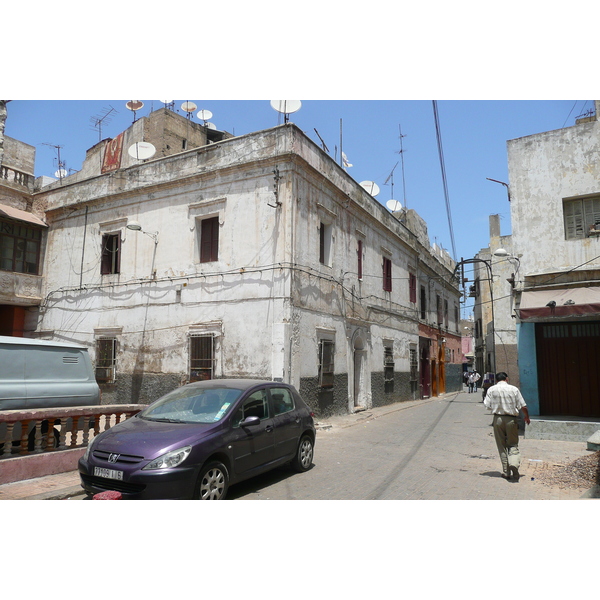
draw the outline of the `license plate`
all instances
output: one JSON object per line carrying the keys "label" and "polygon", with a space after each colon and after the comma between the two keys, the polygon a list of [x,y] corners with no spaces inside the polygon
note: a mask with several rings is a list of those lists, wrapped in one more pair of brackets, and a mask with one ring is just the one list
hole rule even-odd
{"label": "license plate", "polygon": [[123,480],[123,472],[121,471],[104,468],[96,467],[94,469],[94,475],[100,477],[116,480]]}

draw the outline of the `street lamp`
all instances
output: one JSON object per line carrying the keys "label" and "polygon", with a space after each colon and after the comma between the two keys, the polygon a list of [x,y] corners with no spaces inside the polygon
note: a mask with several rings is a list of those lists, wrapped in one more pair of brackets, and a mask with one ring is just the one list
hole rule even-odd
{"label": "street lamp", "polygon": [[511,199],[510,194],[510,189],[508,184],[504,182],[489,178],[485,178],[488,180],[493,182],[498,183],[506,187],[507,191],[508,200],[510,203]]}
{"label": "street lamp", "polygon": [[511,283],[512,288],[514,288],[516,279],[520,266],[520,259],[514,255],[510,255],[504,248],[499,248],[492,254],[495,256],[500,258],[504,258],[509,261],[515,260],[516,264],[515,273],[511,273],[511,278],[507,279],[508,282]]}
{"label": "street lamp", "polygon": [[135,221],[129,221],[125,228],[134,231],[139,231],[144,234],[150,237],[154,240],[154,249],[152,259],[151,274],[152,278],[156,278],[156,273],[154,269],[155,260],[156,256],[156,252],[158,241],[158,232],[148,232],[143,230],[139,222]]}
{"label": "street lamp", "polygon": [[143,230],[139,222],[135,221],[130,221],[126,226],[127,229],[134,231],[139,231],[144,234],[152,238],[156,245],[158,242],[158,232],[148,232]]}

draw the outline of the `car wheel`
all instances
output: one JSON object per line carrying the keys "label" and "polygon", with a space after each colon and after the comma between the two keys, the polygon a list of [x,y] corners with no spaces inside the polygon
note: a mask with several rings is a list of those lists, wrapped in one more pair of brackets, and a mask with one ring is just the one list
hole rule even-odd
{"label": "car wheel", "polygon": [[215,461],[208,464],[202,469],[197,481],[195,498],[202,500],[221,500],[225,498],[228,489],[229,479],[227,468],[220,462]]}
{"label": "car wheel", "polygon": [[312,438],[305,434],[300,440],[295,458],[292,462],[292,466],[296,471],[301,472],[307,471],[312,465],[314,450],[314,446]]}

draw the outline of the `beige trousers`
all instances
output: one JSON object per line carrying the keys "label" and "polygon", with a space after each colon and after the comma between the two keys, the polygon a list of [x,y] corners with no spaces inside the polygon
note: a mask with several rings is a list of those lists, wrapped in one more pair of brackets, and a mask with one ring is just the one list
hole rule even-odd
{"label": "beige trousers", "polygon": [[493,415],[493,429],[496,442],[502,465],[503,473],[509,476],[509,466],[519,467],[521,463],[521,458],[518,446],[519,439],[518,434],[518,417],[507,415]]}

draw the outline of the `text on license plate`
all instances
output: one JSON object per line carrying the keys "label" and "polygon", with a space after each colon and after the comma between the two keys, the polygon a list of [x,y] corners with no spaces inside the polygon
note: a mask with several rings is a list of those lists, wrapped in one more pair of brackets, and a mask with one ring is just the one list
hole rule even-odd
{"label": "text on license plate", "polygon": [[94,476],[102,477],[115,480],[123,480],[123,471],[114,470],[105,468],[95,467],[94,470]]}

